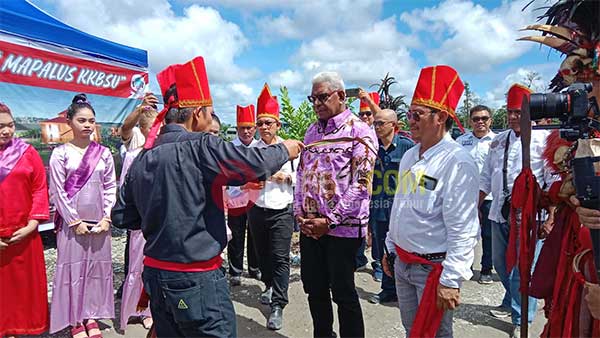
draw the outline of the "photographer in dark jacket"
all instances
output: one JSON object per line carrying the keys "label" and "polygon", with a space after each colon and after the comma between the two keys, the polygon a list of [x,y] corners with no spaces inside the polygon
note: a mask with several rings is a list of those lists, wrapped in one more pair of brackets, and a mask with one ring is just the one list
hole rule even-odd
{"label": "photographer in dark jacket", "polygon": [[[120,227],[136,227],[139,223],[146,239],[143,279],[145,290],[150,297],[150,304],[157,337],[195,336],[236,337],[236,319],[226,279],[221,268],[221,253],[226,244],[226,233],[222,195],[222,185],[240,185],[252,180],[265,180],[289,160],[297,157],[303,145],[296,141],[288,141],[262,149],[237,147],[207,133],[189,132],[205,130],[211,122],[212,103],[203,59],[199,57],[174,69],[177,96],[168,101],[168,125],[163,127],[156,143],[150,148],[154,136],[149,134],[146,150],[141,153],[132,165],[113,213],[113,224]],[[161,123],[164,111],[156,120]]]}

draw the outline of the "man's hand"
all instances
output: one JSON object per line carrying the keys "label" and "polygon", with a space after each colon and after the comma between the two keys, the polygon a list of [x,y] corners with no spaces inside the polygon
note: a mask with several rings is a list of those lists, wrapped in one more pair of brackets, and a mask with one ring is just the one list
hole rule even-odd
{"label": "man's hand", "polygon": [[585,208],[580,206],[581,205],[579,201],[575,196],[571,196],[570,201],[576,208],[575,210],[579,217],[580,222],[586,226],[591,229],[600,229],[600,211],[598,210]]}
{"label": "man's hand", "polygon": [[38,223],[36,220],[35,222],[31,222],[26,226],[15,231],[7,242],[7,244],[15,244],[19,242],[25,238],[35,230],[37,229],[37,225]]}
{"label": "man's hand", "polygon": [[85,235],[90,234],[90,231],[88,230],[88,226],[92,228],[93,224],[87,223],[82,221],[79,225],[75,226],[74,232],[78,235]]}
{"label": "man's hand", "polygon": [[394,277],[389,267],[388,256],[388,255],[384,253],[382,260],[382,267],[384,272],[388,277],[393,278],[395,278]]}
{"label": "man's hand", "polygon": [[540,239],[544,239],[549,235],[552,230],[554,226],[554,219],[553,217],[549,217],[539,228],[538,238]]}
{"label": "man's hand", "polygon": [[586,282],[584,289],[585,298],[584,298],[587,304],[589,310],[591,314],[595,319],[600,320],[600,285],[588,283]]}
{"label": "man's hand", "polygon": [[366,91],[361,88],[359,88],[358,97],[362,102],[367,103],[372,100],[372,99],[367,91]]}
{"label": "man's hand", "polygon": [[459,305],[460,301],[459,302],[460,296],[460,289],[456,288],[450,288],[443,285],[439,283],[437,290],[437,307],[445,311],[448,310],[454,310]]}
{"label": "man's hand", "polygon": [[282,142],[288,151],[289,155],[289,160],[293,160],[299,157],[300,154],[304,147],[304,145],[302,142],[295,140],[285,140]]}
{"label": "man's hand", "polygon": [[298,221],[300,225],[301,232],[308,237],[313,237],[311,238],[317,239],[329,232],[329,224],[326,218],[309,218],[311,219],[306,218],[298,217]]}
{"label": "man's hand", "polygon": [[141,104],[142,107],[146,107],[144,106],[156,108],[157,105],[159,101],[155,95],[151,93],[146,93]]}
{"label": "man's hand", "polygon": [[258,182],[249,182],[245,184],[241,187],[241,189],[250,190],[260,190],[264,188],[265,184],[265,182],[264,181],[260,181]]}
{"label": "man's hand", "polygon": [[291,184],[291,176],[287,174],[280,171],[272,176],[271,177],[271,181],[280,184],[286,183]]}

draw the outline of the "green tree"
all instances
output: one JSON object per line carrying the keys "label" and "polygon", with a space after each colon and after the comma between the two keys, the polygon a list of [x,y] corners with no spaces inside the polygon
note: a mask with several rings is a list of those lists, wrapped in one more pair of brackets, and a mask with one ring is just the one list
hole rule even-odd
{"label": "green tree", "polygon": [[462,106],[458,108],[457,113],[459,120],[463,126],[469,126],[469,122],[470,110],[477,105],[480,104],[480,100],[474,92],[472,91],[468,82],[465,82],[465,86],[464,93],[465,97]]}
{"label": "green tree", "polygon": [[282,127],[278,134],[284,139],[293,139],[303,141],[306,131],[311,124],[316,121],[316,115],[313,110],[312,105],[306,100],[302,101],[298,107],[299,108],[294,108],[289,97],[288,88],[284,86],[280,88],[281,108],[280,114],[281,114]]}
{"label": "green tree", "polygon": [[495,110],[492,115],[492,121],[491,128],[494,129],[506,129],[507,127],[507,113],[506,106],[502,106],[502,107]]}
{"label": "green tree", "polygon": [[388,72],[385,77],[381,79],[379,84],[374,84],[370,87],[376,86],[380,86],[377,91],[380,97],[380,102],[379,106],[383,109],[390,109],[396,112],[399,122],[402,122],[403,128],[408,130],[408,124],[406,120],[406,113],[409,107],[405,100],[405,95],[394,96],[390,94],[390,89],[392,85],[397,84],[394,77],[389,76]]}

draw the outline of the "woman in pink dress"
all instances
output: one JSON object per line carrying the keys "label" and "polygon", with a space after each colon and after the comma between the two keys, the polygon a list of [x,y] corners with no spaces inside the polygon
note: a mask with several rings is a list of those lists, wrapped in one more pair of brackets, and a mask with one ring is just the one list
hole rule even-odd
{"label": "woman in pink dress", "polygon": [[50,333],[54,333],[67,327],[71,328],[73,338],[102,337],[95,319],[114,318],[113,276],[111,255],[110,212],[116,200],[116,180],[112,155],[109,149],[92,141],[90,137],[95,130],[95,112],[84,93],[75,96],[67,111],[68,122],[73,131],[74,139],[70,142],[55,148],[50,159],[50,200],[56,205],[58,217],[54,220],[57,228],[57,260],[52,293],[50,328]]}

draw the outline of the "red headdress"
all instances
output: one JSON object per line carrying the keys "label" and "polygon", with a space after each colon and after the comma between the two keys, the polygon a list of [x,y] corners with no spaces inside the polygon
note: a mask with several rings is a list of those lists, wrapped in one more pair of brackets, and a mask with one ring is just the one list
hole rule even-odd
{"label": "red headdress", "polygon": [[419,77],[412,100],[412,104],[426,106],[435,109],[447,111],[450,116],[457,124],[461,131],[465,131],[457,116],[455,110],[457,106],[464,89],[464,86],[456,70],[448,66],[442,65],[422,68]]}
{"label": "red headdress", "polygon": [[[379,105],[380,101],[380,98],[378,93],[376,92],[372,92],[368,94],[370,95],[370,96],[376,105]],[[359,108],[360,112],[366,111],[370,111],[370,107],[369,107],[368,103],[364,102],[361,99],[360,103],[360,107]]]}
{"label": "red headdress", "polygon": [[255,113],[254,104],[249,105],[244,107],[244,106],[237,105],[237,112],[236,125],[239,127],[252,127],[256,125]]}
{"label": "red headdress", "polygon": [[264,117],[269,117],[275,119],[279,122],[279,105],[276,96],[272,96],[270,89],[266,82],[258,98],[257,103],[257,119]]}
{"label": "red headdress", "polygon": [[507,100],[507,110],[521,110],[523,98],[525,97],[529,98],[532,91],[531,89],[523,85],[518,84],[514,84],[508,89]]}
{"label": "red headdress", "polygon": [[[148,149],[152,147],[157,136],[158,130],[162,124],[167,112],[172,108],[186,108],[212,105],[208,80],[203,58],[198,56],[192,60],[184,64],[171,65],[156,75],[163,95],[167,101],[163,109],[158,115],[148,135],[144,148]],[[166,92],[174,82],[176,84],[178,101],[174,96],[166,97]]]}

